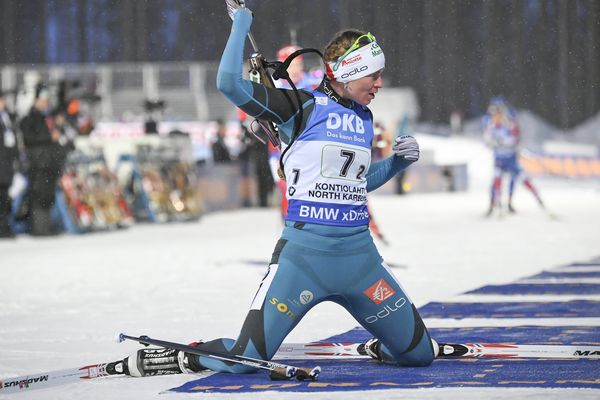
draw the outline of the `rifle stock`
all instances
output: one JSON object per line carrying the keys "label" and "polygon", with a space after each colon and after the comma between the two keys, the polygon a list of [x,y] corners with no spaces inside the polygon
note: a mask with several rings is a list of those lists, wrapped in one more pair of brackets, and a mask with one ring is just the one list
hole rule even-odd
{"label": "rifle stock", "polygon": [[[257,83],[261,84],[269,88],[275,88],[275,87],[272,77],[268,72],[265,58],[260,53],[251,32],[249,32],[248,37],[255,53],[250,58],[248,61],[249,67],[249,76],[251,81]],[[271,121],[257,119],[260,125],[263,129],[271,142],[275,147],[280,148],[281,144],[279,137],[277,126]],[[233,4],[236,4],[240,7],[245,7],[245,0],[225,0],[228,8],[234,7]],[[232,10],[229,10],[231,18],[233,19]],[[260,137],[259,140],[263,141]]]}
{"label": "rifle stock", "polygon": [[[254,53],[248,61],[249,67],[249,76],[251,81],[261,84],[269,88],[275,88],[273,80],[266,67],[266,62],[263,56],[259,53]],[[262,120],[259,119],[260,126],[262,127],[272,144],[276,147],[280,147],[281,143],[279,138],[278,129],[272,121]]]}

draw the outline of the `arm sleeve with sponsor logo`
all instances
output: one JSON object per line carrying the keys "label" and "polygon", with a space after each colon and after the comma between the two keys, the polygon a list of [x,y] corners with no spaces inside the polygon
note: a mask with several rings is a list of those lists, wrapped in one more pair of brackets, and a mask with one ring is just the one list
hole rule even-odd
{"label": "arm sleeve with sponsor logo", "polygon": [[[232,30],[219,65],[217,77],[217,86],[220,92],[236,106],[253,117],[274,122],[279,125],[288,124],[297,113],[298,105],[296,98],[292,90],[268,88],[262,85],[243,79],[242,67],[245,38],[249,31],[252,20],[251,12],[241,8],[235,15]],[[312,99],[312,95],[304,91],[299,91],[300,99],[303,104],[308,100]],[[310,112],[305,112],[301,127],[309,117]],[[289,135],[285,130],[281,133]],[[286,143],[288,138],[282,138]]]}
{"label": "arm sleeve with sponsor logo", "polygon": [[412,162],[400,157],[394,155],[381,161],[372,164],[366,177],[367,181],[367,193],[375,190],[384,184],[392,178],[399,172],[407,168]]}

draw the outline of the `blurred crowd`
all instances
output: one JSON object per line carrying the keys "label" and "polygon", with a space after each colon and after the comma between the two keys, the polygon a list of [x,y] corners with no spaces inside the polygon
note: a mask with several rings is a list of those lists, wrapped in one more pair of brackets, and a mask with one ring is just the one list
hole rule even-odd
{"label": "blurred crowd", "polygon": [[[89,133],[92,127],[91,120],[80,115],[80,100],[69,95],[69,90],[73,85],[68,81],[61,81],[51,86],[38,82],[21,90],[0,91],[0,237],[5,238],[15,237],[12,225],[14,218],[27,220],[30,227],[30,234],[37,236],[46,236],[58,233],[59,229],[52,226],[50,213],[54,205],[56,185],[64,169],[68,153],[74,149],[74,140],[78,135]],[[24,196],[18,210],[13,210],[12,200],[17,196],[13,193],[9,194],[9,189],[22,192]]]}

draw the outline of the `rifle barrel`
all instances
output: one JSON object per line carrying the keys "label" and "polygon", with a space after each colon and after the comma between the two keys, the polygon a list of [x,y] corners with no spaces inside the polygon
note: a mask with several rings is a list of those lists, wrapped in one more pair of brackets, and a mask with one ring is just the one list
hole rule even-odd
{"label": "rifle barrel", "polygon": [[255,53],[259,53],[258,48],[251,32],[249,32],[248,35],[248,37]]}

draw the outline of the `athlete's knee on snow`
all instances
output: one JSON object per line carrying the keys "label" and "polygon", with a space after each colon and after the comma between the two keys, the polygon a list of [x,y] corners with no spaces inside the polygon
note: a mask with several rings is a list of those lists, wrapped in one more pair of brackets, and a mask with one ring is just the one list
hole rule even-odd
{"label": "athlete's knee on snow", "polygon": [[437,343],[432,341],[425,327],[419,317],[411,342],[407,342],[405,337],[402,341],[393,337],[387,337],[385,343],[375,338],[368,341],[365,345],[365,353],[376,359],[386,363],[410,367],[422,367],[429,366],[433,361],[437,353],[438,349]]}
{"label": "athlete's knee on snow", "polygon": [[401,341],[392,337],[387,337],[381,347],[382,359],[386,359],[386,353],[400,365],[405,366],[417,367],[430,365],[435,357],[433,345],[428,332],[415,306],[412,305],[413,326],[412,335],[405,335]]}
{"label": "athlete's knee on snow", "polygon": [[408,367],[422,367],[429,366],[433,361],[435,357],[432,343],[428,335],[424,334],[416,346],[407,351],[397,352],[392,352],[384,345],[381,346],[380,351],[382,361]]}
{"label": "athlete's knee on snow", "polygon": [[398,359],[398,364],[400,365],[414,367],[425,367],[431,365],[434,359],[434,353],[430,339],[428,337],[424,336],[420,344],[414,349],[408,353],[401,355]]}

